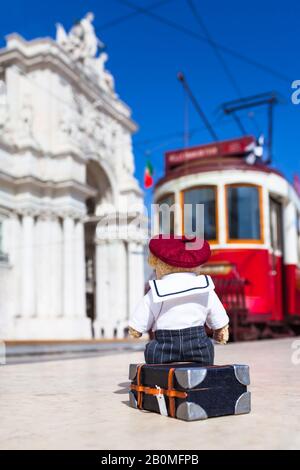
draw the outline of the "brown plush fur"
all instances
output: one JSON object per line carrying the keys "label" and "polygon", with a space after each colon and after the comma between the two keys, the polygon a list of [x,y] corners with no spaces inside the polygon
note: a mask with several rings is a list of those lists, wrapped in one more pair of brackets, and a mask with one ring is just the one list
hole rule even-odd
{"label": "brown plush fur", "polygon": [[198,266],[192,269],[190,268],[183,268],[169,265],[158,258],[150,252],[149,255],[148,259],[148,263],[156,272],[157,279],[160,279],[165,275],[173,273],[188,272],[193,272],[199,275],[201,271],[201,266]]}

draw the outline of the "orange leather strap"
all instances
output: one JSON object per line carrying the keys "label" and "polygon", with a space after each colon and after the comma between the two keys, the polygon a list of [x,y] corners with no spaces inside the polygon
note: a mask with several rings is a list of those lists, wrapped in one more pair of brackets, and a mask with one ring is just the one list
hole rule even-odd
{"label": "orange leather strap", "polygon": [[139,393],[144,393],[150,395],[155,395],[162,394],[169,397],[178,398],[186,398],[187,394],[184,392],[173,390],[167,390],[159,388],[155,388],[143,386],[140,386],[132,384],[130,388],[135,391]]}
{"label": "orange leather strap", "polygon": [[173,392],[174,392],[173,387],[174,372],[175,370],[176,369],[172,368],[169,370],[168,379],[168,386],[169,406],[169,412],[170,416],[174,418],[175,416],[175,398]]}
{"label": "orange leather strap", "polygon": [[175,370],[174,368],[170,368],[168,375],[168,389],[155,388],[143,386],[141,383],[141,372],[143,365],[139,365],[137,371],[137,385],[131,384],[131,390],[137,391],[137,405],[139,409],[142,409],[142,401],[143,393],[146,394],[156,396],[154,395],[163,394],[169,398],[169,414],[171,417],[175,417],[175,398],[179,398],[183,399],[187,397],[187,393],[182,391],[177,391],[173,389],[174,374]]}
{"label": "orange leather strap", "polygon": [[[140,389],[141,387],[141,373],[143,365],[144,364],[140,365],[139,365],[137,369],[137,385]],[[137,405],[139,409],[142,409],[142,395],[143,391],[141,390],[137,390]]]}

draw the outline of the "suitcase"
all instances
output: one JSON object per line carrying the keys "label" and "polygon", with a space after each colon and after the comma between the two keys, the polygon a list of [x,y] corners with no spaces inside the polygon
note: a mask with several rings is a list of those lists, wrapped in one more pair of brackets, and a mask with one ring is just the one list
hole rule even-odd
{"label": "suitcase", "polygon": [[129,379],[131,383],[129,395],[130,407],[156,412],[163,415],[187,421],[203,420],[207,418],[228,415],[249,413],[251,408],[251,395],[247,388],[250,383],[249,366],[240,364],[217,366],[200,366],[195,363],[173,363],[171,364],[131,364],[129,368]]}

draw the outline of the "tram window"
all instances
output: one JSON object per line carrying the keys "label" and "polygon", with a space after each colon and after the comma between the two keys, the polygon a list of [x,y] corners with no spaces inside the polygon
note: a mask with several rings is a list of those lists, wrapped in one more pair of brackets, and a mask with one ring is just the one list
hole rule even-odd
{"label": "tram window", "polygon": [[252,186],[239,186],[227,186],[228,229],[229,239],[234,240],[260,240],[261,236],[260,223],[260,215],[259,192],[258,187]]}
{"label": "tram window", "polygon": [[280,202],[279,202],[272,198],[270,198],[270,230],[271,246],[274,251],[282,251],[283,247],[282,232],[282,208]]}
{"label": "tram window", "polygon": [[168,195],[159,200],[157,203],[159,206],[159,232],[163,234],[174,234],[174,208],[169,210],[167,209],[172,207],[175,201],[174,196],[175,195]]}
{"label": "tram window", "polygon": [[[184,205],[189,204],[191,205],[191,212],[187,211],[184,211],[184,224],[185,232],[191,231],[195,234],[198,228],[196,220],[196,204],[204,204],[204,237],[208,240],[217,240],[216,207],[216,188],[212,187],[203,187],[201,188],[196,188],[184,191]],[[200,225],[200,230],[203,229]],[[202,235],[200,232],[198,235]]]}

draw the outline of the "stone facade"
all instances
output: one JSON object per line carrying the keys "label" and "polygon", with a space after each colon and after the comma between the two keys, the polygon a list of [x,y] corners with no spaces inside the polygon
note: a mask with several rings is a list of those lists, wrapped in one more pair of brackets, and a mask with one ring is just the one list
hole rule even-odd
{"label": "stone facade", "polygon": [[95,36],[92,24],[92,16],[88,15],[67,34],[62,26],[58,25],[56,42],[50,38],[27,41],[16,34],[8,35],[6,47],[0,50],[0,337],[7,339],[75,339],[95,337],[123,337],[130,310],[135,302],[143,293],[143,237],[139,228],[134,226],[121,237],[113,237],[111,232],[98,236],[97,225],[101,217],[115,211],[119,214],[129,212],[131,217],[142,212],[142,193],[134,176],[134,161],[131,138],[136,126],[131,117],[131,111],[115,94],[113,77],[105,68],[107,53],[97,51],[102,44]]}

